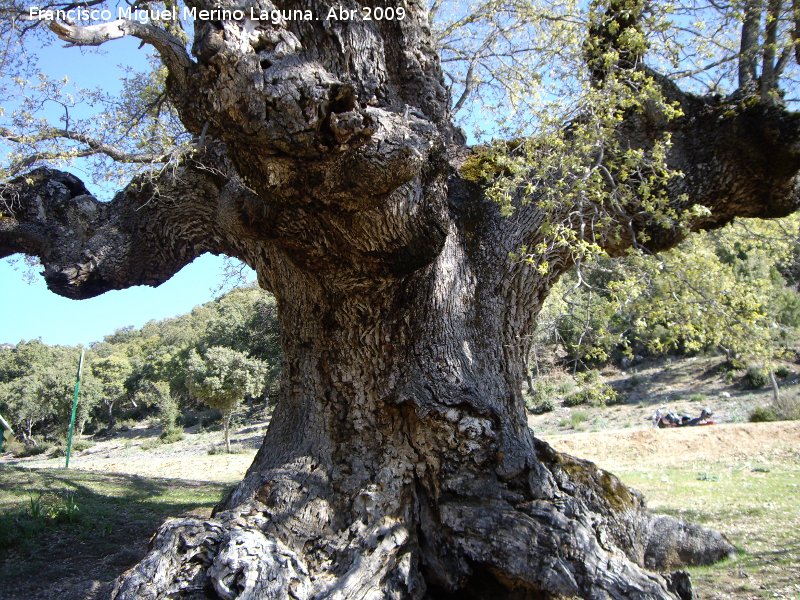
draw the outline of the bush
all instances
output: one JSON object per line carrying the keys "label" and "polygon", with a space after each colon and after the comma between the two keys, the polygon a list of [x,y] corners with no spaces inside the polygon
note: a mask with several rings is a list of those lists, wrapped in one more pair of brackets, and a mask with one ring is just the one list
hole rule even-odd
{"label": "bush", "polygon": [[[72,456],[76,453],[86,450],[93,447],[94,443],[87,440],[77,438],[73,438],[71,452]],[[51,457],[62,457],[66,456],[66,440],[62,439],[56,447]]]}
{"label": "bush", "polygon": [[577,411],[570,415],[570,424],[573,429],[577,429],[581,424],[588,420],[588,414],[583,411]]}
{"label": "bush", "polygon": [[791,397],[786,394],[782,394],[776,403],[774,401],[772,408],[779,420],[800,420],[800,400],[796,397]]}
{"label": "bush", "polygon": [[5,440],[3,448],[3,452],[9,452],[17,456],[25,450],[25,445],[20,441],[15,438],[11,437]]}
{"label": "bush", "polygon": [[167,444],[176,442],[181,441],[184,437],[183,428],[178,426],[173,426],[173,427],[166,429],[160,434],[159,439],[162,443]]}
{"label": "bush", "polygon": [[73,439],[72,446],[72,452],[80,452],[88,449],[94,446],[94,443],[88,440],[78,439]]}
{"label": "bush", "polygon": [[35,456],[43,454],[49,451],[53,446],[53,444],[49,442],[41,442],[37,445],[24,445],[21,451],[14,453],[16,457],[20,458],[24,457]]}
{"label": "bush", "polygon": [[771,422],[777,420],[777,416],[774,411],[774,410],[768,407],[756,407],[751,413],[749,417],[749,421],[754,423],[761,422]]}
{"label": "bush", "polygon": [[550,375],[537,378],[534,382],[532,392],[526,392],[523,394],[527,410],[534,414],[542,414],[553,411],[556,406],[556,400],[560,397],[569,396],[576,386],[575,382],[570,376],[563,373],[555,373]]}
{"label": "bush", "polygon": [[552,412],[555,408],[555,403],[551,398],[543,399],[533,406],[527,409],[532,413],[538,415],[544,414],[548,412]]}
{"label": "bush", "polygon": [[191,427],[200,423],[202,419],[195,413],[191,412],[187,412],[182,414],[178,417],[177,422],[184,427]]}
{"label": "bush", "polygon": [[779,378],[784,379],[791,375],[791,370],[787,367],[785,365],[781,365],[774,370],[775,375]]}
{"label": "bush", "polygon": [[585,404],[587,400],[586,396],[583,391],[579,391],[565,398],[562,402],[563,406],[568,407],[573,407]]}
{"label": "bush", "polygon": [[587,404],[594,407],[601,407],[617,403],[619,399],[616,391],[610,385],[603,383],[597,383],[573,394],[564,399],[563,405],[570,407]]}
{"label": "bush", "polygon": [[141,443],[140,448],[143,451],[148,451],[163,445],[163,442],[158,438],[153,438],[145,440]]}
{"label": "bush", "polygon": [[578,382],[581,386],[598,384],[602,381],[601,376],[599,370],[593,369],[578,374],[576,378]]}
{"label": "bush", "polygon": [[761,389],[769,383],[769,373],[763,366],[753,365],[749,365],[743,379],[743,382],[745,389]]}

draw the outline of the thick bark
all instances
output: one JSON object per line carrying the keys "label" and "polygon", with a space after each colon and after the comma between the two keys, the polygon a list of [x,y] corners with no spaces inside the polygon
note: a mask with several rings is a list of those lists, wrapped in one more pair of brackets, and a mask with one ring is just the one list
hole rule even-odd
{"label": "thick bark", "polygon": [[[508,332],[515,317],[494,294],[503,277],[488,262],[501,259],[496,248],[469,248],[454,226],[439,257],[428,269],[392,283],[376,282],[375,289],[342,295],[327,282],[284,262],[272,276],[279,302],[286,357],[284,389],[264,444],[243,482],[208,521],[169,521],[155,538],[152,553],[119,583],[116,598],[166,597],[180,589],[212,590],[223,598],[299,597],[308,598],[537,597],[580,594],[589,597],[673,598],[678,575],[666,578],[645,571],[639,565],[662,569],[720,558],[732,549],[719,535],[646,514],[641,499],[612,476],[590,465],[558,454],[531,436],[519,395],[519,365],[508,362]],[[292,565],[276,582],[273,562]]]}
{"label": "thick bark", "polygon": [[[647,513],[641,497],[595,466],[554,452],[528,429],[520,389],[534,321],[551,286],[572,261],[568,248],[549,251],[547,274],[510,258],[510,252],[542,241],[543,210],[533,201],[504,219],[479,186],[458,174],[468,153],[448,119],[447,96],[421,4],[407,1],[404,21],[196,22],[192,60],[169,39],[147,30],[130,31],[160,50],[170,71],[169,90],[187,128],[200,137],[198,152],[176,168],[133,183],[108,204],[97,203],[74,176],[43,169],[5,185],[0,230],[0,257],[19,251],[40,256],[50,288],[75,299],[138,283],[157,285],[202,252],[228,253],[247,261],[278,300],[285,360],[282,393],[263,445],[245,478],[209,520],[170,520],[159,530],[145,559],[117,581],[114,598],[544,598],[579,595],[588,598],[688,598],[692,590],[685,573],[653,573],[713,561],[733,551],[719,534]],[[718,227],[736,216],[780,216],[798,208],[799,117],[740,97],[719,103],[689,96],[659,78],[666,96],[680,103],[685,117],[669,122],[656,110],[631,115],[618,132],[626,147],[649,148],[667,130],[674,138],[666,162],[686,174],[667,191],[678,214],[701,202],[713,211],[688,223],[694,228]],[[611,253],[621,253],[646,231],[653,251],[676,245],[688,230],[656,224],[646,210],[626,213],[624,233],[599,239]],[[94,43],[97,32],[73,27],[54,28],[73,43]],[[303,4],[324,15],[329,5],[312,0]]]}

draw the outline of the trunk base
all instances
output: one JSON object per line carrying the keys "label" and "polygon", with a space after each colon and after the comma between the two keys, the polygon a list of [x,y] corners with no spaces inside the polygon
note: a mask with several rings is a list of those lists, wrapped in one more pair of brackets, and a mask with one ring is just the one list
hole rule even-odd
{"label": "trunk base", "polygon": [[[687,564],[707,564],[728,556],[734,549],[720,534],[667,517],[649,515],[639,494],[591,463],[557,453],[544,443],[536,440],[536,456],[555,484],[550,498],[520,498],[517,503],[495,498],[432,498],[420,486],[402,517],[387,515],[377,503],[343,529],[311,532],[299,509],[296,523],[274,523],[274,509],[255,499],[216,514],[211,520],[175,519],[164,523],[152,540],[149,555],[115,583],[114,600],[177,598],[270,599],[451,599],[529,599],[571,597],[657,600],[694,598],[688,574],[678,570],[661,576],[646,569],[668,571]],[[363,497],[381,498],[365,490]]]}

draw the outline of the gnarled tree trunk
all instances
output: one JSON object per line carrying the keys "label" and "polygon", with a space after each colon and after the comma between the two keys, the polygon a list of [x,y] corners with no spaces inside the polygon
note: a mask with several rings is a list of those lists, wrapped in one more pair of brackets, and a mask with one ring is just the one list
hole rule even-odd
{"label": "gnarled tree trunk", "polygon": [[154,541],[150,556],[119,582],[116,598],[166,597],[182,588],[227,598],[483,598],[572,596],[599,598],[669,598],[679,596],[684,575],[658,576],[640,567],[663,570],[722,558],[732,548],[717,534],[646,514],[641,497],[593,465],[556,453],[529,431],[520,394],[522,346],[517,336],[533,310],[510,309],[504,295],[530,293],[533,299],[543,291],[506,283],[493,261],[502,259],[502,249],[473,247],[455,225],[445,237],[444,247],[429,269],[394,282],[378,281],[362,290],[305,271],[286,261],[276,268],[286,280],[277,286],[286,359],[284,389],[264,443],[244,480],[209,521],[179,520],[165,524]]}
{"label": "gnarled tree trunk", "polygon": [[[50,289],[77,299],[139,283],[157,285],[204,251],[239,256],[257,271],[260,284],[277,297],[285,359],[282,393],[263,445],[243,481],[208,520],[176,519],[163,524],[143,561],[116,582],[116,600],[148,598],[559,598],[691,598],[691,586],[680,565],[708,563],[733,551],[721,535],[647,512],[639,495],[593,465],[555,452],[529,431],[520,392],[531,333],[542,302],[558,275],[571,266],[571,250],[550,246],[546,271],[510,257],[522,245],[535,249],[543,237],[544,208],[517,200],[514,214],[505,219],[481,186],[459,174],[472,152],[449,122],[446,92],[422,5],[406,0],[403,21],[196,21],[193,58],[166,31],[131,22],[85,28],[56,23],[54,30],[74,44],[94,44],[128,33],[156,46],[169,70],[168,89],[186,127],[199,137],[198,149],[176,168],[136,180],[109,204],[98,203],[74,176],[43,168],[4,187],[8,215],[0,219],[0,256],[20,251],[41,257]],[[667,98],[680,104],[684,117],[672,121],[646,111],[631,115],[617,133],[627,146],[648,149],[666,131],[673,135],[666,162],[686,175],[670,182],[669,197],[677,214],[700,202],[713,212],[687,220],[689,228],[718,227],[736,216],[781,216],[797,208],[800,124],[794,114],[734,98],[722,103],[689,96],[653,73]],[[646,211],[632,210],[623,233],[598,240],[612,253],[620,253],[646,231],[652,251],[673,246],[688,230],[659,226]],[[325,16],[330,6],[321,0],[282,3],[281,8],[303,7]],[[260,0],[257,9],[276,8]]]}

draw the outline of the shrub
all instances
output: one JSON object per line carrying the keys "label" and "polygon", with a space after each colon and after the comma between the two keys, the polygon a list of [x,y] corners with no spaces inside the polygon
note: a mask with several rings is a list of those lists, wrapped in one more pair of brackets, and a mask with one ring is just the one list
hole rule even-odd
{"label": "shrub", "polygon": [[177,422],[184,427],[191,427],[200,423],[201,419],[196,413],[192,412],[188,412],[180,415]]}
{"label": "shrub", "polygon": [[140,448],[143,451],[148,451],[163,445],[163,442],[158,438],[153,438],[145,440],[141,443]]}
{"label": "shrub", "polygon": [[551,398],[546,398],[539,401],[539,402],[528,409],[532,413],[538,415],[553,411],[555,408],[555,403]]}
{"label": "shrub", "polygon": [[588,420],[588,414],[583,411],[576,411],[570,415],[570,424],[573,429],[577,429],[581,424]]}
{"label": "shrub", "polygon": [[183,428],[178,426],[173,426],[166,429],[160,434],[159,439],[162,443],[167,444],[176,442],[184,439]]}
{"label": "shrub", "polygon": [[[72,444],[71,455],[88,449],[93,447],[94,443],[87,440],[77,438],[73,438]],[[52,457],[62,457],[66,456],[66,440],[62,440],[55,447]]]}
{"label": "shrub", "polygon": [[759,389],[767,385],[769,381],[769,373],[763,366],[755,365],[749,365],[743,378],[743,382],[745,389]]}
{"label": "shrub", "polygon": [[10,452],[16,456],[20,456],[22,452],[24,452],[26,448],[25,444],[15,438],[11,437],[11,438],[6,439],[4,443],[3,452]]}
{"label": "shrub", "polygon": [[618,401],[618,394],[610,385],[603,383],[596,383],[573,394],[564,399],[564,405],[569,407],[587,404],[594,407],[600,407],[617,403]]}
{"label": "shrub", "polygon": [[595,369],[593,369],[580,373],[576,377],[577,381],[581,386],[597,384],[601,382],[601,377],[599,371]]}
{"label": "shrub", "polygon": [[49,442],[41,442],[37,445],[24,445],[21,451],[15,453],[15,457],[24,457],[40,455],[45,453],[49,451],[53,446],[53,444]]}
{"label": "shrub", "polygon": [[94,443],[88,440],[78,439],[73,439],[72,446],[72,452],[80,452],[88,449],[94,446]]}
{"label": "shrub", "polygon": [[579,391],[565,398],[562,403],[564,407],[572,407],[581,405],[586,403],[586,395],[581,391]]}
{"label": "shrub", "polygon": [[558,373],[551,375],[537,378],[534,382],[532,392],[525,392],[523,395],[525,399],[526,409],[533,414],[542,414],[554,410],[556,405],[557,398],[567,396],[575,389],[575,383],[571,376],[563,374]]}
{"label": "shrub", "polygon": [[774,370],[775,375],[781,379],[785,379],[791,375],[791,370],[787,367],[785,365],[781,365]]}
{"label": "shrub", "polygon": [[776,403],[775,401],[772,407],[778,419],[783,420],[800,420],[800,400],[796,397],[790,397],[786,394],[782,394]]}
{"label": "shrub", "polygon": [[749,417],[749,422],[769,422],[777,420],[777,416],[774,411],[774,410],[768,407],[756,407],[751,413]]}

